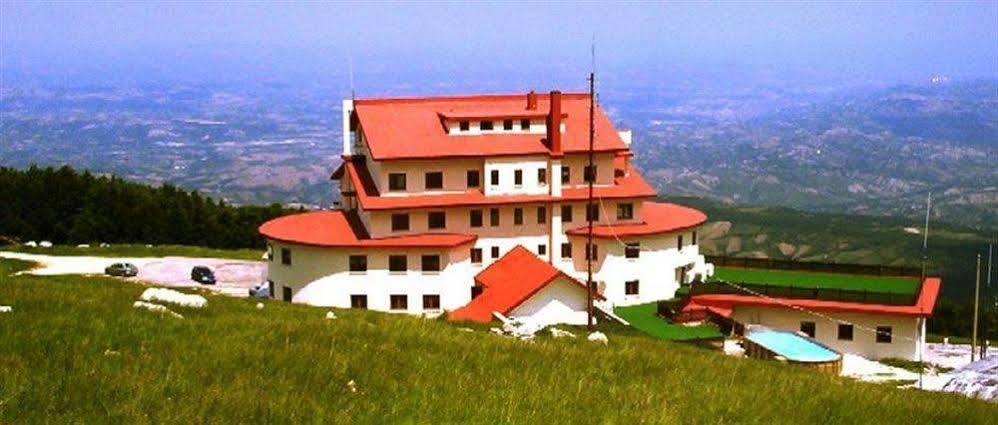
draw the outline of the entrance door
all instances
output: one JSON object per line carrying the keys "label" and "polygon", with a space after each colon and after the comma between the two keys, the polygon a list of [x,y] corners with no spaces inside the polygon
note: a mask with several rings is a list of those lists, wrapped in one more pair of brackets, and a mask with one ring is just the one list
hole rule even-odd
{"label": "entrance door", "polygon": [[292,300],[292,290],[290,287],[284,286],[283,289],[283,295],[282,300],[287,302],[291,302]]}

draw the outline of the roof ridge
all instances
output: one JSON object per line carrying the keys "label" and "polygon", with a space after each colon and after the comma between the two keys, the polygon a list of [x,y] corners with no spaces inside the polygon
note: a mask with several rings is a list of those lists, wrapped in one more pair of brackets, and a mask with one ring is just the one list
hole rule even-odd
{"label": "roof ridge", "polygon": [[[504,100],[517,99],[521,97],[525,98],[528,93],[496,93],[437,95],[431,96],[410,96],[388,97],[377,97],[358,99],[355,100],[355,104],[359,105],[368,104],[402,103],[426,103],[440,101],[470,101],[493,100]],[[586,98],[590,95],[586,92],[563,92],[561,96],[581,97]],[[550,97],[550,93],[537,93],[538,98],[545,98]]]}

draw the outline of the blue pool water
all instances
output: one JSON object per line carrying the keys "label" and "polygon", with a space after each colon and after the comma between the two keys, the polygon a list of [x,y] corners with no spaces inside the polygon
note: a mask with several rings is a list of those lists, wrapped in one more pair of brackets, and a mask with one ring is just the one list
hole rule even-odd
{"label": "blue pool water", "polygon": [[767,329],[754,330],[747,334],[746,338],[792,361],[807,362],[820,362],[837,360],[840,356],[835,352],[808,339],[791,332]]}

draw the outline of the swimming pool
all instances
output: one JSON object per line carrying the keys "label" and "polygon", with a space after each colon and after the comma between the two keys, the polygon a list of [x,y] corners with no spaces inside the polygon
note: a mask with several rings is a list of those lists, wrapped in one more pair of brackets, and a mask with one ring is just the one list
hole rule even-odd
{"label": "swimming pool", "polygon": [[779,357],[790,363],[805,365],[821,369],[826,369],[830,372],[837,374],[841,369],[841,354],[813,340],[790,331],[753,326],[746,329],[745,338],[746,353],[751,357],[766,359],[775,359]]}

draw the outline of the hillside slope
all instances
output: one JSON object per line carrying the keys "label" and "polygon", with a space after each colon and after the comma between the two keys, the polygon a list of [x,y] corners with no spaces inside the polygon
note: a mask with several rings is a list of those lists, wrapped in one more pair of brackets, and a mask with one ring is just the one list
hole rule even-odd
{"label": "hillside slope", "polygon": [[611,333],[608,347],[577,339],[543,339],[530,344],[477,330],[469,333],[447,322],[358,311],[341,311],[337,320],[325,320],[323,309],[269,302],[263,310],[254,309],[255,301],[210,296],[206,310],[174,309],[186,317],[177,319],[130,307],[143,287],[108,278],[11,276],[15,263],[0,262],[0,303],[14,308],[0,318],[0,422],[305,422],[442,422],[593,423],[597,422],[742,423],[984,423],[998,415],[998,406],[949,394],[924,393],[855,382],[768,362],[732,358],[682,345],[671,344],[627,333]]}

